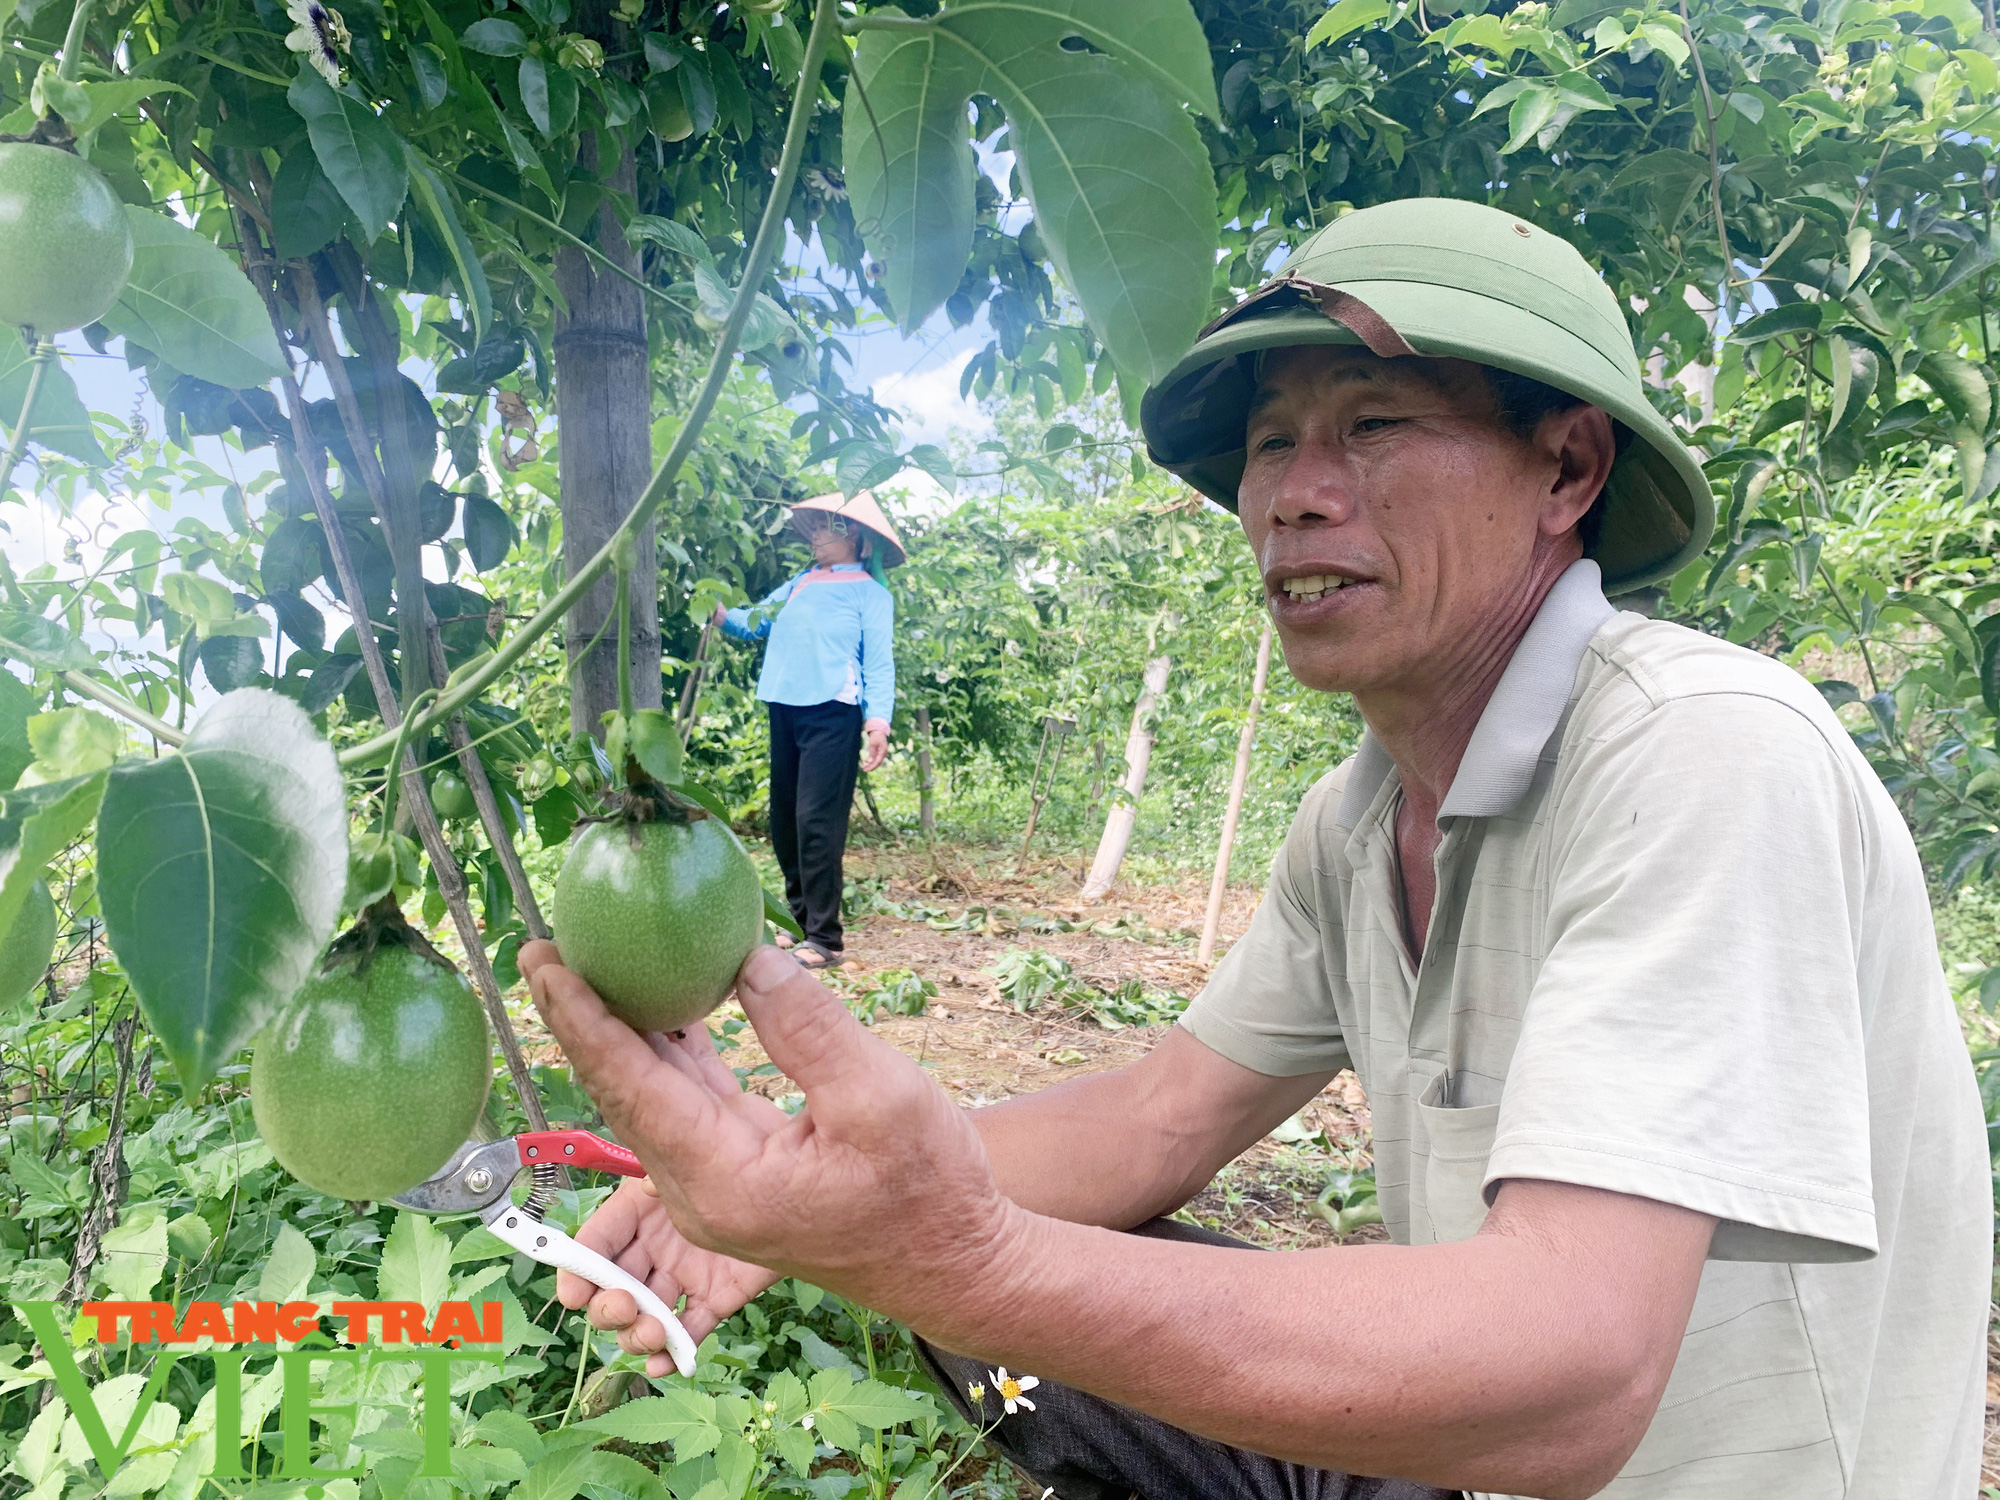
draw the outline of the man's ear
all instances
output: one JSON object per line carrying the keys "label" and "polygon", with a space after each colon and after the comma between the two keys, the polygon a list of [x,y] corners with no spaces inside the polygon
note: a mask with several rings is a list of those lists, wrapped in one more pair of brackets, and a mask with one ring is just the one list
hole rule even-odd
{"label": "man's ear", "polygon": [[1552,476],[1542,504],[1541,529],[1546,535],[1559,536],[1574,528],[1602,492],[1618,452],[1612,419],[1601,407],[1583,405],[1547,415],[1535,436],[1534,447],[1552,464]]}

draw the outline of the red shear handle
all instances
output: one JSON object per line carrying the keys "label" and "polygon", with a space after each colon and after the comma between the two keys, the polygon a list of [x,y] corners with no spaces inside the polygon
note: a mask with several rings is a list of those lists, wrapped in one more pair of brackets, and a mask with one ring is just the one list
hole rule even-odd
{"label": "red shear handle", "polygon": [[524,1165],[552,1163],[632,1177],[644,1176],[646,1171],[632,1152],[582,1129],[524,1133],[516,1137],[520,1159]]}

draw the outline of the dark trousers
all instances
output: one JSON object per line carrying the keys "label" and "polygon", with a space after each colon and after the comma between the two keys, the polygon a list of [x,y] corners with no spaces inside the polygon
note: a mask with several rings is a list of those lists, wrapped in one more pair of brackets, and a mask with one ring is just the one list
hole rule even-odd
{"label": "dark trousers", "polygon": [[770,820],[773,845],[784,876],[788,905],[808,941],[835,955],[843,950],[841,903],[844,884],[843,860],[857,775],[863,723],[860,705],[831,702],[807,706],[768,703],[771,759]]}
{"label": "dark trousers", "polygon": [[[1036,1409],[1005,1416],[989,1369],[977,1360],[940,1350],[919,1339],[917,1349],[945,1393],[966,1420],[982,1428],[999,1419],[986,1440],[1040,1489],[1052,1486],[1056,1500],[1463,1500],[1459,1494],[1405,1480],[1367,1478],[1290,1463],[1201,1437],[1116,1403],[1045,1380],[1029,1395]],[[1133,1231],[1145,1236],[1253,1249],[1237,1240],[1176,1221],[1158,1219]],[[968,1387],[976,1383],[987,1388],[978,1410],[970,1402]]]}

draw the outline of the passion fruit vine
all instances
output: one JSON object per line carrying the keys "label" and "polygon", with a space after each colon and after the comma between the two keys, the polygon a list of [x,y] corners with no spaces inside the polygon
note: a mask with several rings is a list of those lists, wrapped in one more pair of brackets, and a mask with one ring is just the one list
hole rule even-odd
{"label": "passion fruit vine", "polygon": [[712,1012],[730,992],[741,965],[764,935],[762,886],[746,851],[724,823],[669,787],[647,782],[624,793],[612,815],[583,829],[555,883],[552,925],[563,963],[594,988],[614,1015],[640,1031],[678,1031]]}
{"label": "passion fruit vine", "polygon": [[283,1169],[320,1192],[357,1202],[390,1198],[431,1177],[471,1135],[482,1113],[491,1076],[490,1041],[480,1002],[458,972],[405,920],[391,898],[383,900],[333,944],[321,974],[309,981],[256,1042],[251,1071],[252,1107],[257,1127]]}
{"label": "passion fruit vine", "polygon": [[44,337],[93,323],[109,311],[124,289],[134,262],[134,245],[123,204],[101,174],[71,151],[32,142],[0,143],[0,281],[0,324],[29,327]]}

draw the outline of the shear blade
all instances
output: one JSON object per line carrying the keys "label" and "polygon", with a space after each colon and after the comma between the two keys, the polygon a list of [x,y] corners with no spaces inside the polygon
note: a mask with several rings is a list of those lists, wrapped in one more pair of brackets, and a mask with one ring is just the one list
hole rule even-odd
{"label": "shear blade", "polygon": [[444,1215],[475,1212],[505,1198],[522,1166],[515,1141],[510,1137],[494,1141],[471,1141],[462,1146],[437,1174],[389,1201],[428,1214]]}

